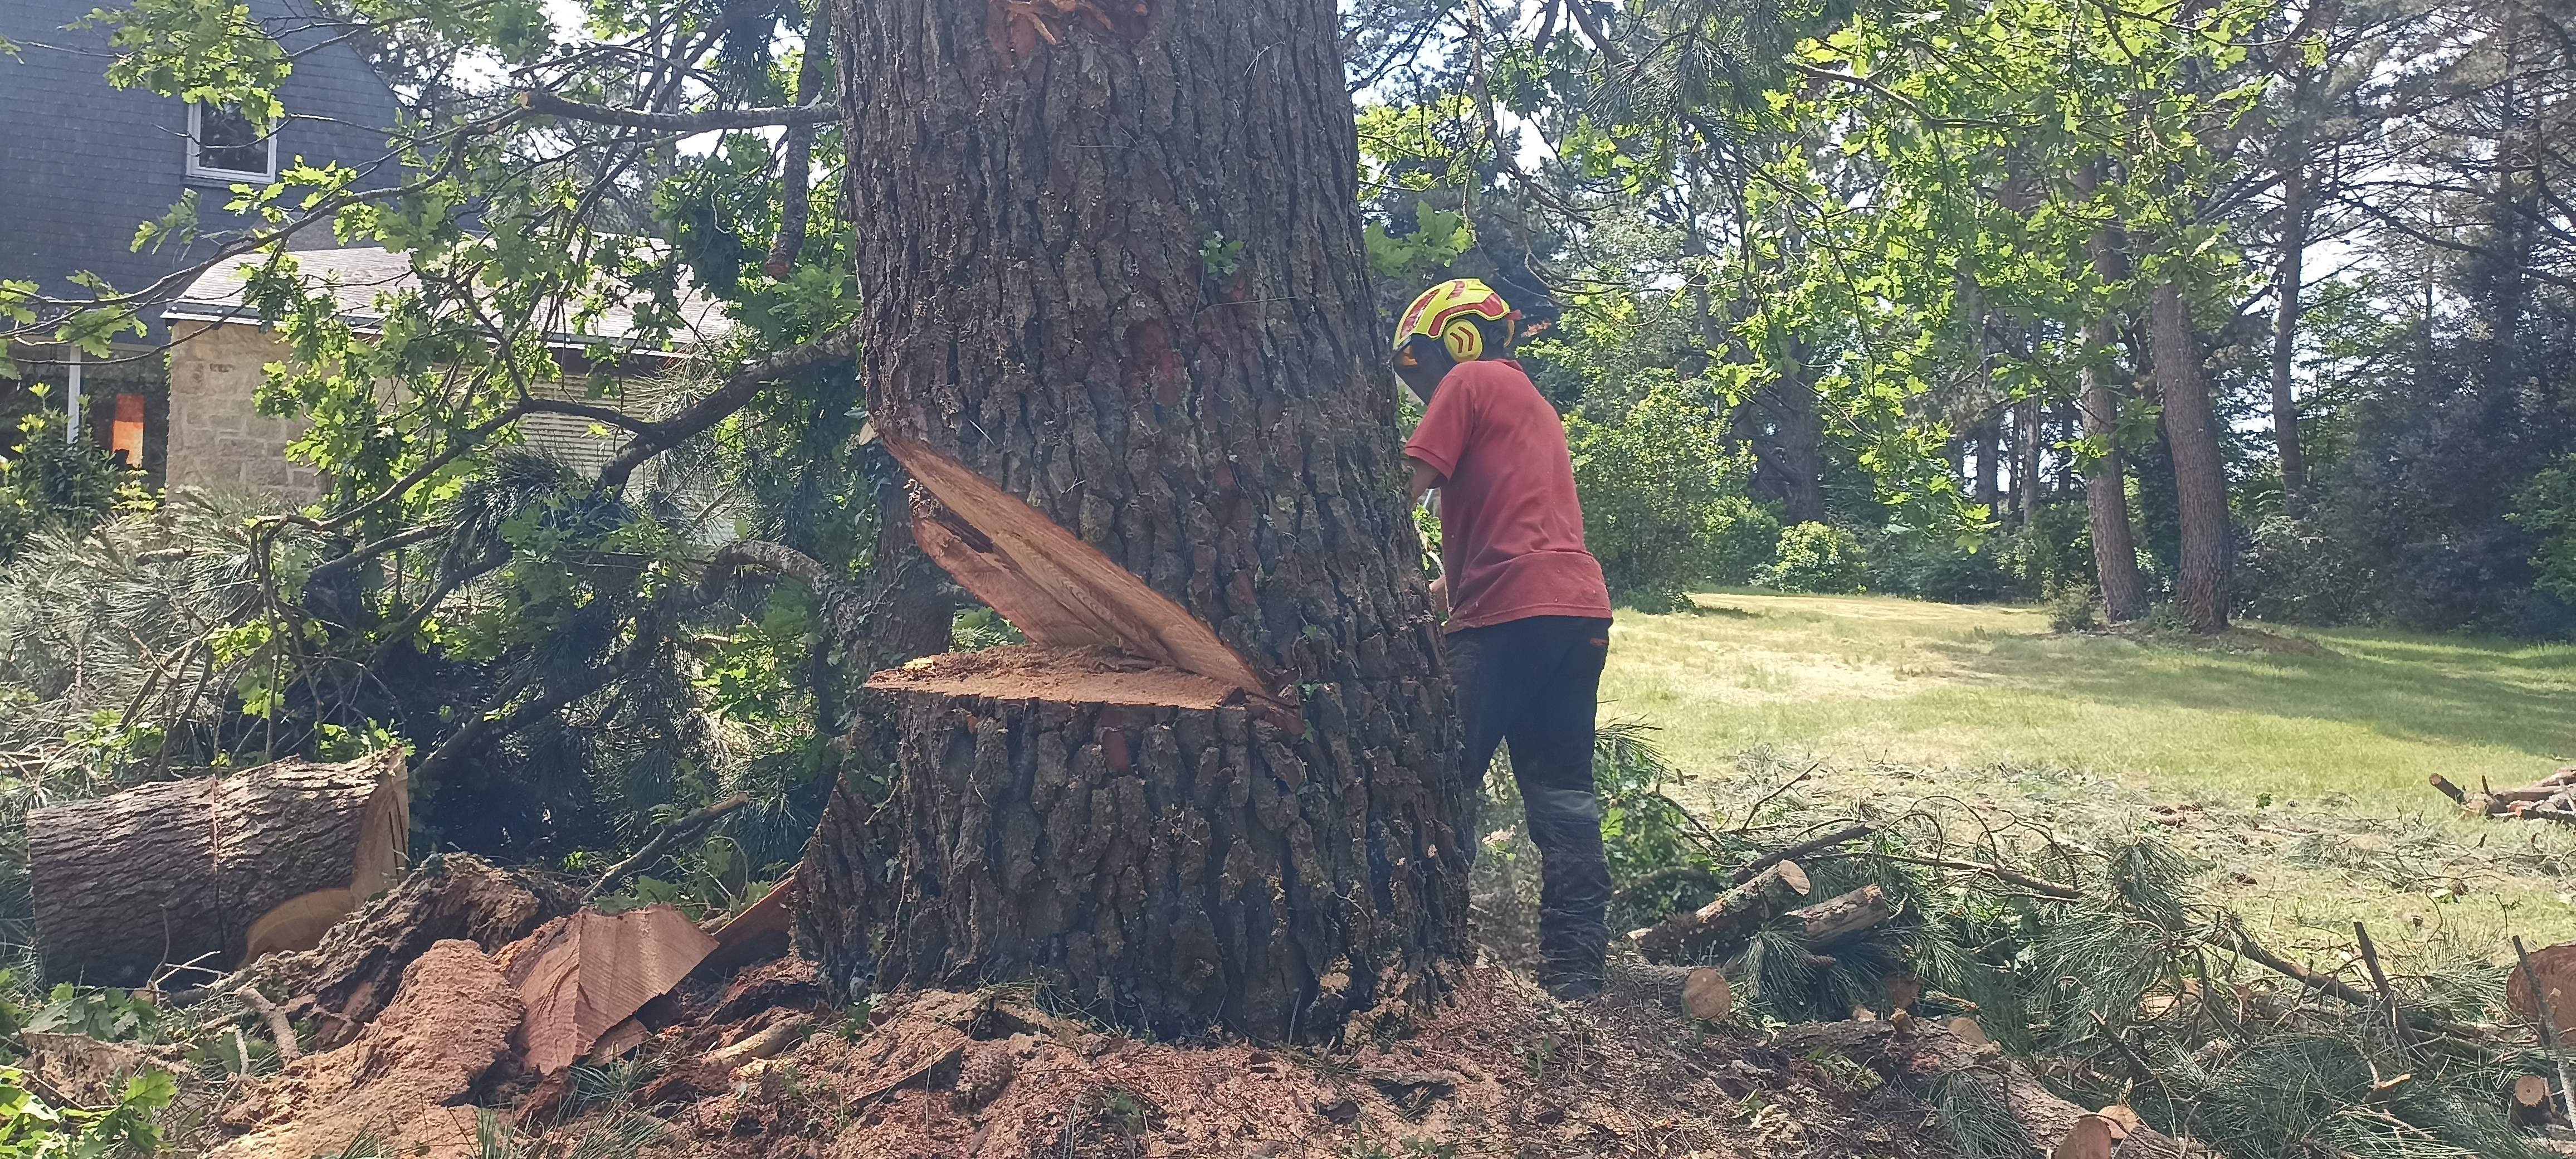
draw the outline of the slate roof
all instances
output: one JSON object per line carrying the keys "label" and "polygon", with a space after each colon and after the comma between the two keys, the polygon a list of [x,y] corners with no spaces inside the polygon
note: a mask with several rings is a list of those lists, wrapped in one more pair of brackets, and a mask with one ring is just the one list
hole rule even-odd
{"label": "slate roof", "polygon": [[[55,297],[81,293],[67,281],[74,272],[93,271],[119,290],[132,292],[213,252],[209,242],[136,254],[131,247],[139,223],[160,218],[191,188],[198,192],[202,224],[209,232],[240,225],[220,208],[231,196],[225,183],[186,176],[187,110],[183,102],[144,91],[116,89],[103,76],[115,57],[103,28],[68,29],[103,0],[0,0],[0,36],[20,46],[17,57],[0,56],[0,277],[31,280]],[[279,94],[290,119],[277,130],[281,168],[303,160],[346,163],[366,171],[360,187],[381,187],[399,180],[399,167],[388,158],[388,134],[400,110],[396,96],[351,44],[332,41],[305,0],[247,0],[251,10],[289,49],[302,52]],[[307,244],[330,245],[328,234],[309,230]]]}

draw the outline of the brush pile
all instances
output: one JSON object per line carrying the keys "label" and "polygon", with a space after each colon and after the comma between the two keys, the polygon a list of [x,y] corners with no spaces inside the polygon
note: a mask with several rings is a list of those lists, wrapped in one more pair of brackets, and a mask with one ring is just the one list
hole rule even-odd
{"label": "brush pile", "polygon": [[2576,765],[2561,768],[2526,786],[2497,790],[2482,782],[2477,792],[2468,791],[2437,773],[2428,777],[2432,787],[2472,815],[2544,820],[2576,826]]}

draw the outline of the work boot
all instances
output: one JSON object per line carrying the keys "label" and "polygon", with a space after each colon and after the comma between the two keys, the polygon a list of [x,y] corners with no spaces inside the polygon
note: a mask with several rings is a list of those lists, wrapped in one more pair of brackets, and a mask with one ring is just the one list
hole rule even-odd
{"label": "work boot", "polygon": [[1541,988],[1553,998],[1561,1002],[1572,1003],[1592,1000],[1600,995],[1603,989],[1603,980],[1599,973],[1588,975],[1564,975],[1542,976]]}

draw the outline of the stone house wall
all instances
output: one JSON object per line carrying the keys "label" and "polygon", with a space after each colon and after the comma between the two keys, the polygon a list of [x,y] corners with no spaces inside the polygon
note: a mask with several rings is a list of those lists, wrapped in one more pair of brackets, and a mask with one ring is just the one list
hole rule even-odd
{"label": "stone house wall", "polygon": [[[303,432],[306,422],[259,415],[253,401],[268,363],[287,360],[291,352],[276,334],[248,324],[210,324],[173,320],[176,342],[169,355],[165,482],[170,487],[266,491],[296,503],[318,499],[325,489],[319,473],[286,457],[286,447]],[[521,420],[518,433],[525,444],[587,476],[594,476],[624,442],[624,432],[605,430],[584,419],[541,414]],[[540,395],[615,407],[636,414],[651,414],[655,402],[648,379],[629,379],[619,398],[586,398],[579,383],[543,383],[533,388]]]}
{"label": "stone house wall", "polygon": [[324,490],[319,475],[307,466],[289,461],[284,450],[302,431],[303,422],[260,415],[252,403],[268,362],[284,360],[289,351],[276,335],[251,326],[174,323],[179,340],[170,353],[168,414],[164,464],[167,485],[223,490],[263,490],[294,501],[317,499]]}

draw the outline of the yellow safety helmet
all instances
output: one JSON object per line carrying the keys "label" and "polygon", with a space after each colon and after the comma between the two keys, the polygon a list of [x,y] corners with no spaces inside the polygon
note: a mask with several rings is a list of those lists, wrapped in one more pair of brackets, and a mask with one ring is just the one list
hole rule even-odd
{"label": "yellow safety helmet", "polygon": [[1485,356],[1485,333],[1479,322],[1504,322],[1507,336],[1519,316],[1498,293],[1480,279],[1462,278],[1439,283],[1416,298],[1403,315],[1393,340],[1398,366],[1412,366],[1418,363],[1410,347],[1414,338],[1430,338],[1441,343],[1455,362],[1464,363],[1478,360]]}

